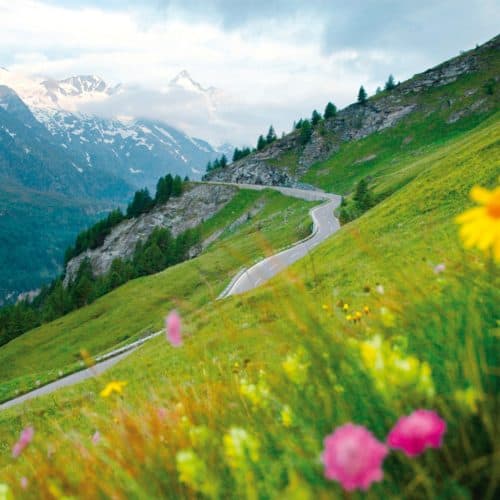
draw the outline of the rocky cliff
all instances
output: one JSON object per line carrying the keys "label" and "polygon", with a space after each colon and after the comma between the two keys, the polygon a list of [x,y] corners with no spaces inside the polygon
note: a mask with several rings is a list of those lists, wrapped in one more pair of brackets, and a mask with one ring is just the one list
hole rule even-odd
{"label": "rocky cliff", "polygon": [[133,219],[126,220],[116,226],[106,238],[102,246],[92,250],[87,250],[69,261],[67,265],[64,282],[65,286],[74,279],[83,260],[89,258],[95,276],[108,272],[115,258],[129,259],[133,254],[138,241],[145,241],[156,227],[168,228],[174,237],[186,230],[195,227],[215,214],[231,200],[237,191],[237,187],[219,185],[197,184],[187,191],[180,198],[172,198],[165,204],[154,209],[150,212]]}
{"label": "rocky cliff", "polygon": [[[258,152],[252,154],[224,168],[210,172],[205,178],[215,181],[293,186],[298,184],[300,178],[314,163],[327,159],[337,152],[343,142],[360,140],[369,135],[394,126],[407,117],[417,112],[431,113],[443,106],[453,108],[447,122],[451,124],[470,113],[483,111],[496,104],[494,99],[479,95],[478,89],[473,89],[461,99],[453,101],[446,99],[442,102],[422,98],[436,88],[447,85],[472,73],[487,69],[492,57],[498,57],[500,49],[500,35],[489,42],[422,73],[400,84],[390,92],[383,92],[370,98],[365,105],[355,103],[338,112],[335,117],[324,121],[314,129],[311,139],[304,147],[300,143],[300,131],[296,130]],[[477,98],[471,103],[469,98],[477,93]],[[494,77],[498,81],[500,76]]]}

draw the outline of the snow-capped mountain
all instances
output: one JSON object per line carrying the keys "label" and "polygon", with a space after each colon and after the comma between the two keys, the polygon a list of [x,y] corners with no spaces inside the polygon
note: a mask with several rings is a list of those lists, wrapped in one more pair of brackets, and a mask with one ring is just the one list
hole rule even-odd
{"label": "snow-capped mountain", "polygon": [[[14,89],[36,118],[51,134],[55,142],[75,156],[80,170],[95,169],[104,170],[122,178],[136,187],[148,186],[152,190],[158,178],[169,172],[196,179],[201,177],[207,162],[219,155],[218,151],[205,141],[193,138],[163,122],[154,120],[107,118],[82,112],[81,108],[88,104],[103,103],[125,91],[121,85],[110,86],[101,78],[95,75],[75,76],[61,80],[32,77],[16,74],[2,68],[0,72],[0,83]],[[204,95],[212,109],[215,105],[217,90],[213,88],[204,89],[190,78],[188,72],[182,72],[169,85],[170,91],[195,91]]]}

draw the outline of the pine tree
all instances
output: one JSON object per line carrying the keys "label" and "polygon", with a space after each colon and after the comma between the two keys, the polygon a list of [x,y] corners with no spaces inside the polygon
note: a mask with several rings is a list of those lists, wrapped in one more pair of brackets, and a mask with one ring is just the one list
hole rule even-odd
{"label": "pine tree", "polygon": [[367,94],[363,86],[361,86],[358,93],[358,99],[357,97],[358,103],[359,103],[363,105],[367,102]]}
{"label": "pine tree", "polygon": [[312,134],[312,128],[311,123],[307,120],[303,120],[302,125],[300,131],[300,141],[301,145],[304,145],[308,143],[311,138]]}
{"label": "pine tree", "polygon": [[220,166],[221,168],[225,168],[226,167],[228,163],[227,161],[227,157],[224,155],[223,155],[220,160]]}
{"label": "pine tree", "polygon": [[267,145],[266,141],[263,136],[264,135],[260,135],[258,139],[257,146],[257,150],[260,151]]}
{"label": "pine tree", "polygon": [[267,134],[266,139],[267,144],[270,144],[276,140],[277,138],[275,131],[272,125],[271,125]]}
{"label": "pine tree", "polygon": [[172,196],[177,197],[181,196],[182,192],[182,180],[180,176],[178,175],[177,174],[173,180],[172,187]]}
{"label": "pine tree", "polygon": [[312,114],[311,121],[311,123],[313,127],[315,126],[321,121],[322,117],[320,113],[316,110],[314,110]]}
{"label": "pine tree", "polygon": [[335,116],[337,112],[337,108],[336,107],[332,102],[328,102],[328,103],[325,108],[324,115],[325,120],[331,118]]}
{"label": "pine tree", "polygon": [[392,74],[390,74],[385,84],[384,90],[389,91],[393,90],[396,86],[395,80]]}

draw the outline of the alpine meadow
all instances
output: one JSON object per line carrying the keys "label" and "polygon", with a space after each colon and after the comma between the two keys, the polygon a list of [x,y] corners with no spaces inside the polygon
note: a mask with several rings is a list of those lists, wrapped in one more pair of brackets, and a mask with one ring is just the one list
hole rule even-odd
{"label": "alpine meadow", "polygon": [[500,496],[500,38],[500,3],[481,0],[403,5],[396,2],[352,4],[318,1],[234,2],[114,2],[25,0],[0,6],[0,36],[11,48],[0,55],[0,499],[361,499],[494,499]]}

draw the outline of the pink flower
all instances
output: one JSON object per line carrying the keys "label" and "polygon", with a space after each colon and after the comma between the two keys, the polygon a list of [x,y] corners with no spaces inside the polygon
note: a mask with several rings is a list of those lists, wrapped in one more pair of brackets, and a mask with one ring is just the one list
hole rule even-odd
{"label": "pink flower", "polygon": [[12,457],[17,458],[30,443],[34,436],[34,431],[33,427],[27,427],[21,432],[19,440],[15,444],[12,449]]}
{"label": "pink flower", "polygon": [[95,446],[96,445],[100,442],[101,438],[100,432],[97,430],[96,430],[92,437],[92,442]]}
{"label": "pink flower", "polygon": [[446,270],[446,265],[443,263],[439,263],[441,264],[437,264],[433,269],[434,273],[438,275],[442,273]]}
{"label": "pink flower", "polygon": [[166,336],[171,345],[175,347],[178,347],[182,345],[181,328],[181,320],[180,315],[174,310],[169,313],[166,319]]}
{"label": "pink flower", "polygon": [[23,490],[25,490],[27,489],[29,484],[28,479],[24,476],[23,475],[20,479],[20,485]]}
{"label": "pink flower", "polygon": [[413,457],[423,452],[426,448],[430,447],[439,448],[442,444],[443,436],[446,431],[446,422],[442,419],[433,411],[422,409],[414,411],[410,416],[401,417],[389,434],[387,439],[387,443],[390,447],[400,449],[409,457]]}
{"label": "pink flower", "polygon": [[382,463],[388,452],[387,447],[376,439],[365,427],[348,423],[336,429],[333,434],[328,435],[324,441],[325,449],[321,457],[325,467],[325,476],[329,479],[339,481],[345,490],[350,491],[357,489],[367,490],[372,482],[381,481],[383,477]]}

